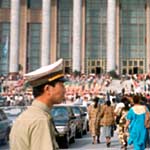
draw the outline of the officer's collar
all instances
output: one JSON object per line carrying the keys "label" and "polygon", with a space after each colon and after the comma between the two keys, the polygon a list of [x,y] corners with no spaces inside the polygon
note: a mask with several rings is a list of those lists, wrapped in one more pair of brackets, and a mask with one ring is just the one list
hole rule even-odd
{"label": "officer's collar", "polygon": [[50,112],[50,108],[44,103],[42,103],[42,102],[38,100],[34,100],[32,103],[32,106],[35,106],[49,113]]}

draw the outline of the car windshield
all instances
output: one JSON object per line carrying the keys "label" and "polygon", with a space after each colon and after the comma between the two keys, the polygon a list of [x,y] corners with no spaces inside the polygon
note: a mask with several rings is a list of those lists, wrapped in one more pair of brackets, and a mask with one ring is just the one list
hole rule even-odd
{"label": "car windshield", "polygon": [[51,114],[53,117],[55,121],[55,119],[59,119],[64,118],[62,119],[66,118],[67,120],[68,116],[68,112],[66,108],[64,107],[54,107],[53,109],[52,107]]}
{"label": "car windshield", "polygon": [[87,108],[85,107],[81,107],[81,109],[85,112],[87,112]]}
{"label": "car windshield", "polygon": [[19,116],[17,115],[21,114],[22,110],[18,108],[13,108],[11,109],[4,109],[4,112],[9,116]]}
{"label": "car windshield", "polygon": [[73,114],[80,115],[80,112],[79,108],[75,107],[73,107],[73,111],[75,113]]}

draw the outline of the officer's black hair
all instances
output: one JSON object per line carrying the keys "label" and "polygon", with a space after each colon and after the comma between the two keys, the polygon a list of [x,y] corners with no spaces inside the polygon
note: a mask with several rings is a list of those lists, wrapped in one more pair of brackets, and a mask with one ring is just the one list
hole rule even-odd
{"label": "officer's black hair", "polygon": [[55,81],[48,82],[43,84],[36,87],[33,87],[33,95],[35,98],[42,95],[43,94],[45,85],[50,85],[54,87],[55,87],[56,83],[61,81],[57,80],[53,80]]}

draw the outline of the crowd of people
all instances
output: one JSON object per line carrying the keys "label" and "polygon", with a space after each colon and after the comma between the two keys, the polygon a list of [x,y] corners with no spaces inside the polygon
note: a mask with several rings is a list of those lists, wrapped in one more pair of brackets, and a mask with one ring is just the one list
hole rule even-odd
{"label": "crowd of people", "polygon": [[[101,75],[102,76],[93,74],[85,75],[84,74],[79,76],[69,75],[64,75],[69,81],[64,83],[66,91],[63,103],[71,103],[75,104],[84,105],[88,107],[89,119],[90,133],[92,137],[92,144],[100,143],[100,135],[101,137],[100,129],[102,128],[103,133],[106,138],[106,146],[109,147],[111,146],[111,139],[115,130],[117,129],[119,141],[122,149],[127,149],[127,145],[133,144],[135,150],[144,150],[146,146],[150,145],[150,129],[145,128],[144,124],[145,116],[146,111],[150,110],[150,74],[142,75],[133,75],[123,76],[119,78],[119,86],[122,88],[117,91],[112,88],[111,91],[109,88],[113,80],[111,76],[107,74]],[[27,86],[25,78],[21,75],[18,75],[14,81],[10,76],[6,77],[2,76],[0,78],[0,83],[1,97],[4,97],[6,100],[4,106],[21,105],[30,105],[34,99],[31,86]],[[123,85],[124,81],[129,81],[130,85]]]}
{"label": "crowd of people", "polygon": [[0,79],[0,98],[1,98],[5,99],[5,103],[2,105],[7,106],[13,106],[20,105],[18,106],[30,105],[32,102],[34,98],[32,92],[31,88],[26,88],[25,80],[23,76],[21,75],[17,75],[15,79],[15,80],[11,78],[11,76],[9,75],[7,76],[1,76]]}
{"label": "crowd of people", "polygon": [[[65,101],[68,102],[78,102],[78,99],[80,99],[81,103],[86,103],[92,98],[96,96],[101,97],[108,95],[106,94],[108,93],[112,95],[116,95],[123,92],[128,95],[129,95],[136,92],[141,93],[148,97],[150,93],[150,76],[149,74],[120,76],[117,80],[121,81],[114,87],[111,87],[111,89],[109,88],[113,80],[113,79],[110,75],[106,74],[98,75],[93,74],[85,75],[86,74],[76,76],[68,74],[67,73],[66,78],[70,81],[65,83],[66,92],[65,97]],[[11,75],[5,76],[0,76],[0,91],[1,95],[0,96],[5,97],[7,102],[6,105],[25,105],[32,104],[29,102],[33,100],[32,89],[26,84],[26,80],[24,76],[20,74],[18,74],[15,79],[16,80],[12,79]],[[128,81],[126,84],[122,84],[127,81]],[[118,85],[118,89],[116,88]]]}
{"label": "crowd of people", "polygon": [[109,147],[111,146],[111,139],[113,136],[114,130],[118,129],[117,130],[119,140],[121,145],[121,149],[126,150],[128,145],[132,145],[133,143],[134,150],[143,150],[147,147],[150,147],[150,128],[148,128],[145,124],[145,115],[148,110],[149,113],[150,109],[150,101],[144,97],[143,97],[139,94],[133,94],[130,98],[125,96],[123,94],[119,103],[111,103],[110,99],[108,99],[103,103],[105,104],[100,104],[98,103],[99,99],[98,97],[94,98],[92,104],[88,106],[89,120],[90,133],[93,139],[92,144],[96,144],[96,140],[97,138],[97,143],[100,143],[100,128],[102,128],[103,134],[106,138],[106,146]]}

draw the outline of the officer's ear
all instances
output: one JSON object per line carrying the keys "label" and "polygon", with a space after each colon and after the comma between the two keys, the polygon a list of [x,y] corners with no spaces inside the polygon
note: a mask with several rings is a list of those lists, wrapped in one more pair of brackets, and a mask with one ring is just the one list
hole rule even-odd
{"label": "officer's ear", "polygon": [[50,84],[46,84],[44,87],[44,92],[48,93],[49,96],[52,92],[54,87],[51,85]]}
{"label": "officer's ear", "polygon": [[50,93],[51,89],[51,86],[48,84],[47,83],[44,87],[43,92],[46,93]]}
{"label": "officer's ear", "polygon": [[47,83],[44,87],[44,91],[50,90],[49,89],[49,85]]}

